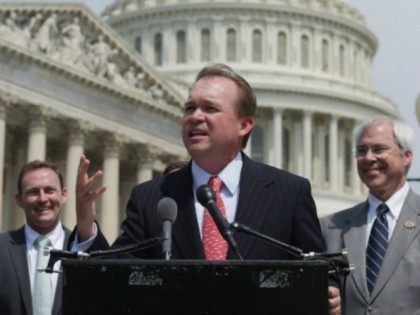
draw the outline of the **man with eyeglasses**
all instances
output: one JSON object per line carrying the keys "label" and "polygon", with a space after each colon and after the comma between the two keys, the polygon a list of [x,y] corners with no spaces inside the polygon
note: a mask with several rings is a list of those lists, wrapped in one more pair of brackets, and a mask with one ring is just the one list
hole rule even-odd
{"label": "man with eyeglasses", "polygon": [[405,179],[413,157],[414,131],[404,122],[386,117],[379,117],[363,123],[356,133],[356,154],[358,173],[363,182],[370,190],[366,201],[352,208],[344,210],[321,219],[321,225],[329,252],[347,248],[349,263],[354,265],[355,269],[347,279],[343,293],[344,313],[348,315],[365,314],[420,314],[420,197],[411,190]]}

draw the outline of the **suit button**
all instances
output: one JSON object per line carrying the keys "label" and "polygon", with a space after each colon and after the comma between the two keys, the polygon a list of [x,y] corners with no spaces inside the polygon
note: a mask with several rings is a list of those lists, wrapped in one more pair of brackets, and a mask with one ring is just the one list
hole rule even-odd
{"label": "suit button", "polygon": [[367,309],[369,313],[370,312],[373,312],[374,311],[374,307],[370,306],[369,305]]}

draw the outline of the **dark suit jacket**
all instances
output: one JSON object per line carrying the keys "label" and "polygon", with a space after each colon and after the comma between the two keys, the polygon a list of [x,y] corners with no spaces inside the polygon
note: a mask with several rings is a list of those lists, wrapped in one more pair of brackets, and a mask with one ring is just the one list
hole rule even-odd
{"label": "dark suit jacket", "polygon": [[392,235],[374,288],[370,297],[368,291],[366,281],[366,239],[367,235],[366,228],[368,203],[364,202],[354,207],[331,215],[321,219],[321,224],[329,251],[337,251],[347,247],[349,263],[354,265],[355,269],[347,279],[345,291],[345,315],[375,314],[388,315],[401,314],[408,315],[420,313],[420,197],[410,191],[404,203]]}
{"label": "dark suit jacket", "polygon": [[[24,226],[22,228],[0,234],[0,314],[17,315],[32,314],[32,305],[30,281],[28,270],[25,235],[24,230]],[[62,275],[58,277],[57,289],[52,314],[58,314],[61,312],[62,296]],[[66,237],[64,247],[65,248],[67,243],[70,231],[64,227]]]}
{"label": "dark suit jacket", "polygon": [[[251,160],[243,154],[243,166],[240,181],[240,192],[235,221],[246,225],[260,232],[282,241],[299,247],[305,251],[325,251],[325,246],[308,180],[289,173]],[[162,227],[157,215],[156,208],[160,199],[166,196],[174,199],[178,206],[178,213],[173,229],[172,259],[204,259],[204,253],[195,211],[191,167],[191,162],[186,168],[134,187],[127,205],[126,218],[121,227],[123,232],[117,239],[113,246],[127,245],[157,236],[161,236]],[[293,258],[283,250],[246,235],[235,234],[239,249],[244,259],[253,259],[276,260]],[[133,253],[130,258],[162,259],[162,250],[160,245],[150,249]],[[94,247],[104,240],[100,234]],[[236,258],[233,252],[228,252],[228,258]]]}

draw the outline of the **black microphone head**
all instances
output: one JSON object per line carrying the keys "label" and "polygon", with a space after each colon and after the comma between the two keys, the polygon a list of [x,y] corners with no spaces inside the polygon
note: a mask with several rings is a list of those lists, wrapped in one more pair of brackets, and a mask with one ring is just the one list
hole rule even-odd
{"label": "black microphone head", "polygon": [[159,218],[162,222],[168,220],[172,222],[172,224],[175,220],[177,216],[177,205],[175,201],[171,198],[167,197],[163,197],[158,203],[157,208],[157,213]]}
{"label": "black microphone head", "polygon": [[196,193],[197,200],[199,201],[202,206],[207,207],[207,204],[211,201],[215,201],[215,193],[212,188],[207,185],[202,185],[197,188]]}

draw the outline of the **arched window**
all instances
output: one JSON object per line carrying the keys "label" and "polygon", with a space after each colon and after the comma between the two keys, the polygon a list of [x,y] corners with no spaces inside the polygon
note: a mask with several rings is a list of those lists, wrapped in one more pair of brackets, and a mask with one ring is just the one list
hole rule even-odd
{"label": "arched window", "polygon": [[154,59],[155,65],[162,65],[163,61],[163,48],[162,50],[163,42],[163,38],[161,33],[156,33],[154,37],[154,49],[155,61]]}
{"label": "arched window", "polygon": [[186,36],[185,31],[181,30],[177,32],[176,37],[177,41],[176,62],[179,63],[185,63],[186,61]]}
{"label": "arched window", "polygon": [[141,36],[137,36],[135,39],[135,44],[134,46],[136,51],[140,54],[141,54],[142,50],[142,41]]}
{"label": "arched window", "polygon": [[208,29],[202,29],[201,32],[201,56],[200,60],[205,62],[210,61],[210,30]]}
{"label": "arched window", "polygon": [[257,125],[253,128],[251,136],[252,137],[251,144],[252,144],[251,149],[251,155],[254,160],[261,162],[263,162],[264,148],[264,139],[263,128],[259,125]]}
{"label": "arched window", "polygon": [[358,53],[357,49],[354,49],[353,56],[353,72],[353,77],[355,82],[358,82],[359,71],[358,70],[359,63],[358,58],[359,60]]}
{"label": "arched window", "polygon": [[309,68],[309,39],[307,35],[302,35],[301,40],[301,67],[304,68]]}
{"label": "arched window", "polygon": [[277,63],[281,65],[286,65],[287,63],[287,37],[285,33],[283,32],[279,32],[277,36]]}
{"label": "arched window", "polygon": [[233,29],[228,29],[227,32],[226,52],[226,57],[227,61],[236,61],[236,31]]}
{"label": "arched window", "polygon": [[262,62],[262,34],[260,30],[254,30],[252,36],[252,61],[255,62]]}
{"label": "arched window", "polygon": [[342,45],[340,45],[339,50],[339,75],[342,77],[346,76],[345,75],[345,47]]}
{"label": "arched window", "polygon": [[321,68],[323,72],[329,72],[330,68],[329,63],[330,57],[329,44],[327,40],[323,38],[322,42],[322,46],[321,63]]}

